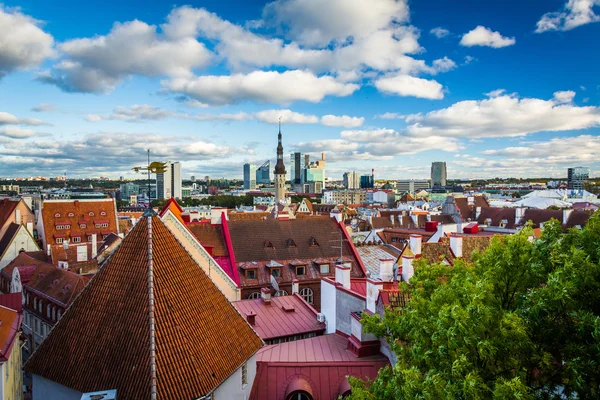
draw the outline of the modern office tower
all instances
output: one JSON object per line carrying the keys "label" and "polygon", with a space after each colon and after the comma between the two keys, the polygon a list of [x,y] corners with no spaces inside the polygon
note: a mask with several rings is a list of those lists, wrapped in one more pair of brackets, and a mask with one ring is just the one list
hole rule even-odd
{"label": "modern office tower", "polygon": [[360,178],[360,188],[373,188],[374,186],[374,175],[372,174],[370,175],[362,175]]}
{"label": "modern office tower", "polygon": [[244,189],[247,190],[252,190],[256,189],[256,165],[252,164],[246,163],[243,168],[244,180]]}
{"label": "modern office tower", "polygon": [[194,182],[196,181],[196,178],[193,174],[190,178],[191,181]]}
{"label": "modern office tower", "polygon": [[290,171],[290,180],[292,184],[301,184],[305,182],[305,174],[304,170],[309,164],[309,156],[310,155],[298,152],[290,153],[290,162],[291,166]]}
{"label": "modern office tower", "polygon": [[347,172],[343,174],[343,182],[346,189],[356,189],[360,188],[360,175],[354,171],[350,171],[352,172]]}
{"label": "modern office tower", "polygon": [[181,162],[166,162],[166,169],[164,173],[157,173],[156,181],[157,187],[157,198],[159,199],[182,198],[182,187]]}
{"label": "modern office tower", "polygon": [[120,186],[120,192],[121,200],[128,201],[129,201],[131,195],[137,195],[139,194],[140,186],[137,184],[130,182],[126,182],[128,183],[122,184]]}
{"label": "modern office tower", "polygon": [[447,179],[446,162],[433,162],[431,168],[431,186],[434,187],[438,186],[445,187],[447,184]]}
{"label": "modern office tower", "polygon": [[286,192],[286,171],[283,159],[283,151],[282,140],[281,127],[279,127],[278,139],[277,154],[277,162],[274,170],[275,180],[275,198],[276,202],[284,201]]}
{"label": "modern office tower", "polygon": [[259,184],[263,184],[267,185],[270,184],[271,178],[271,170],[270,172],[271,165],[270,160],[267,160],[263,165],[256,170],[256,183]]}
{"label": "modern office tower", "polygon": [[398,193],[404,193],[408,192],[410,193],[414,193],[422,189],[427,190],[430,188],[428,180],[398,180],[396,184],[396,189]]}
{"label": "modern office tower", "polygon": [[316,182],[320,182],[322,185],[322,187],[325,187],[325,166],[326,164],[325,159],[325,155],[326,154],[322,153],[321,159],[306,166],[304,170],[304,183]]}
{"label": "modern office tower", "polygon": [[583,167],[574,167],[572,168],[568,168],[568,189],[573,190],[583,190],[585,181],[589,179],[589,168]]}

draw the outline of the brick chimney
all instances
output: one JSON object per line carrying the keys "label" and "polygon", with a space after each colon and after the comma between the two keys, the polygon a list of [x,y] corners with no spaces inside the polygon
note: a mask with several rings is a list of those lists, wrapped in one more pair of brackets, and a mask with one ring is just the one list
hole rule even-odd
{"label": "brick chimney", "polygon": [[270,305],[271,303],[271,291],[269,288],[265,287],[261,288],[261,298],[265,304],[266,305]]}
{"label": "brick chimney", "polygon": [[255,326],[256,322],[256,312],[252,311],[248,311],[250,312],[246,313],[246,318],[248,322],[251,326]]}

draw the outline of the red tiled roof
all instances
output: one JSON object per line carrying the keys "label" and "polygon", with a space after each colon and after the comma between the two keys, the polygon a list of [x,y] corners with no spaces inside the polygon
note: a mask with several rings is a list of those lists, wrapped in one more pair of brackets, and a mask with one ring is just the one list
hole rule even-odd
{"label": "red tiled roof", "polygon": [[505,228],[510,229],[514,229],[516,220],[516,210],[513,208],[487,207],[483,207],[479,216],[476,221],[480,224],[486,224],[486,220],[491,221],[490,226],[499,227],[503,221],[506,223]]}
{"label": "red tiled roof", "polygon": [[0,362],[5,362],[9,358],[17,336],[19,332],[22,319],[22,314],[18,313],[16,310],[2,306],[0,306],[0,321],[2,322],[0,325]]}
{"label": "red tiled roof", "polygon": [[[54,244],[53,238],[62,237],[68,238],[73,233],[84,234],[89,236],[94,233],[98,235],[97,240],[101,241],[101,231],[105,231],[117,233],[119,232],[115,208],[115,204],[114,199],[103,199],[101,200],[47,200],[42,203],[42,217],[46,244]],[[108,223],[108,227],[100,228],[95,228],[97,223]],[[56,230],[56,225],[70,226],[69,229]],[[80,227],[80,223],[85,221],[86,225],[85,229]]]}
{"label": "red tiled roof", "polygon": [[250,397],[251,400],[278,400],[286,398],[286,392],[300,379],[308,384],[315,399],[329,400],[337,399],[342,393],[339,388],[348,388],[344,383],[348,375],[363,379],[374,379],[380,369],[390,364],[386,357],[379,355],[359,358],[348,349],[348,339],[336,334],[330,334],[307,339],[266,346],[257,354],[257,373]]}
{"label": "red tiled roof", "polygon": [[20,199],[2,198],[0,201],[0,228],[4,226],[4,225],[15,209],[20,201]]}
{"label": "red tiled roof", "polygon": [[6,250],[13,240],[14,237],[17,233],[20,227],[21,226],[15,223],[11,223],[8,227],[0,241],[0,257],[3,255]]}
{"label": "red tiled roof", "polygon": [[[290,296],[283,296],[273,297],[270,304],[266,304],[262,299],[236,301],[232,303],[244,317],[251,312],[256,313],[254,329],[263,340],[265,340],[313,332],[324,332],[326,328],[325,324],[317,321],[317,312],[309,305],[297,294]],[[285,306],[292,307],[294,311],[284,311]]]}
{"label": "red tiled roof", "polygon": [[521,222],[522,225],[531,220],[534,228],[538,228],[543,223],[548,221],[553,218],[558,220],[562,225],[563,215],[563,210],[534,209],[526,209]]}
{"label": "red tiled roof", "polygon": [[54,268],[54,266],[38,259],[31,257],[27,252],[22,252],[17,255],[18,256],[2,269],[2,274],[10,279],[12,276],[12,274],[15,267],[19,270],[21,281],[23,285],[27,284],[30,281],[38,267],[45,267]]}
{"label": "red tiled roof", "polygon": [[[587,211],[575,210],[571,212],[565,225],[565,228],[572,228],[577,226],[582,227],[586,224],[592,213]],[[1,249],[0,252],[1,255]]]}
{"label": "red tiled roof", "polygon": [[[24,370],[81,392],[89,392],[110,388],[118,390],[120,400],[150,398],[154,388],[158,399],[191,399],[204,396],[216,388],[255,353],[263,345],[260,339],[158,217],[143,217],[68,309],[46,339],[26,363]],[[155,358],[151,354],[151,332],[155,332]],[[152,378],[151,369],[155,366],[156,378]]]}
{"label": "red tiled roof", "polygon": [[27,284],[25,285],[27,289],[66,308],[85,286],[86,282],[83,277],[72,272],[59,268],[57,268],[52,265],[45,264],[38,266]]}

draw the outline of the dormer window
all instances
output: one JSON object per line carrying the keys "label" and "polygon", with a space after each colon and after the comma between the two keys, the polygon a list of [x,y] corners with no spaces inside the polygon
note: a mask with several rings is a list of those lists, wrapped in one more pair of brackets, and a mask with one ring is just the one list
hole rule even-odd
{"label": "dormer window", "polygon": [[69,213],[68,215],[69,217],[73,217],[74,215],[74,213]]}
{"label": "dormer window", "polygon": [[305,266],[299,266],[297,267],[296,268],[296,274],[297,276],[301,276],[305,275]]}
{"label": "dormer window", "polygon": [[56,238],[56,244],[62,244],[63,242],[63,238]]}
{"label": "dormer window", "polygon": [[85,229],[87,225],[85,224],[80,224],[80,226],[79,224],[80,228]]}
{"label": "dormer window", "polygon": [[296,244],[294,240],[290,238],[290,239],[287,240],[287,246],[288,248],[293,247],[297,247]]}
{"label": "dormer window", "polygon": [[264,248],[274,248],[274,247],[271,241],[267,240],[264,243]]}
{"label": "dormer window", "polygon": [[309,246],[314,247],[319,246],[318,242],[317,241],[314,237],[311,237],[309,241]]}
{"label": "dormer window", "polygon": [[99,214],[102,216],[105,216],[106,214],[107,213],[103,211]]}
{"label": "dormer window", "polygon": [[281,269],[279,268],[271,268],[271,276],[276,277],[274,278],[281,277]]}
{"label": "dormer window", "polygon": [[330,270],[330,268],[329,264],[322,264],[318,267],[320,268],[320,273],[323,274],[329,274]]}
{"label": "dormer window", "polygon": [[256,279],[256,270],[252,269],[246,271],[246,279]]}
{"label": "dormer window", "polygon": [[94,216],[95,215],[94,212],[89,212],[88,216],[89,215],[90,216]]}
{"label": "dormer window", "polygon": [[59,218],[61,216],[60,213],[55,213],[54,217]]}

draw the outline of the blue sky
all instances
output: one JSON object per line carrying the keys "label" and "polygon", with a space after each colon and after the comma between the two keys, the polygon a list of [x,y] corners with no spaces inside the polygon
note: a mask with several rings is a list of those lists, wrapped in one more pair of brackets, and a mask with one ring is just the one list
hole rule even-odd
{"label": "blue sky", "polygon": [[198,1],[181,4],[159,1],[5,1],[0,9],[0,90],[0,176],[62,175],[75,176],[132,176],[131,168],[144,162],[146,149],[151,149],[155,159],[183,162],[184,176],[242,177],[242,164],[275,158],[277,122],[281,116],[285,152],[305,151],[314,157],[326,153],[328,177],[337,178],[350,169],[366,174],[373,167],[378,179],[428,178],[431,161],[446,161],[450,178],[531,177],[565,177],[568,166],[589,165],[593,176],[600,176],[600,73],[600,0],[546,0],[487,2],[472,0],[358,0]]}

